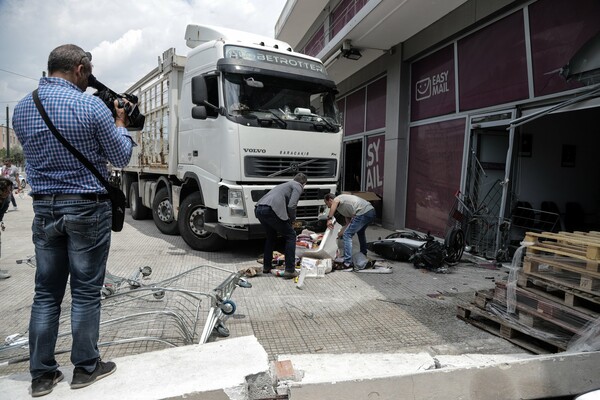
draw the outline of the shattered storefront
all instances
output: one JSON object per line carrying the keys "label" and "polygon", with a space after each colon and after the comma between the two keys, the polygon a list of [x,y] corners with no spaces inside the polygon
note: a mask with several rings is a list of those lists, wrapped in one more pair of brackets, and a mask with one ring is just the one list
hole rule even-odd
{"label": "shattered storefront", "polygon": [[406,227],[444,237],[452,226],[461,223],[468,230],[467,239],[477,252],[487,257],[494,257],[520,238],[526,230],[590,230],[600,228],[600,169],[597,165],[599,100],[598,79],[600,51],[600,1],[582,0],[575,4],[558,0],[539,0],[506,14],[451,42],[440,43],[437,50],[411,63],[410,113]]}

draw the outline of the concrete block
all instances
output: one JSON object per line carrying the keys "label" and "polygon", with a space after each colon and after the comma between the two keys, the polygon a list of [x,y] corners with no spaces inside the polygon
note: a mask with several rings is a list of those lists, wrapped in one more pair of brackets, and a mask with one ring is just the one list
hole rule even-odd
{"label": "concrete block", "polygon": [[[537,356],[521,360],[513,360],[492,364],[475,364],[453,368],[443,368],[424,371],[415,363],[413,373],[398,369],[396,376],[391,376],[392,371],[382,371],[380,378],[369,374],[359,377],[355,375],[353,379],[324,382],[316,380],[289,384],[289,396],[295,400],[312,400],[363,399],[394,400],[406,398],[425,400],[443,400],[450,399],[475,400],[534,399],[567,396],[583,393],[600,387],[600,377],[597,372],[597,367],[600,363],[600,352],[570,354],[564,353],[548,356]],[[363,356],[355,354],[355,364]],[[315,376],[308,372],[305,376]],[[294,364],[299,369],[295,359]]]}
{"label": "concrete block", "polygon": [[[65,377],[44,400],[75,400],[79,399],[94,400],[155,400],[184,398],[191,399],[228,400],[242,400],[247,398],[247,389],[246,376],[269,372],[268,355],[253,335],[197,345],[192,345],[165,349],[158,351],[113,359],[117,366],[117,370],[114,374],[103,379],[86,388],[71,390],[69,384],[71,380],[73,367],[60,367]],[[16,374],[0,377],[0,391],[2,399],[29,399],[31,382],[29,374]]]}

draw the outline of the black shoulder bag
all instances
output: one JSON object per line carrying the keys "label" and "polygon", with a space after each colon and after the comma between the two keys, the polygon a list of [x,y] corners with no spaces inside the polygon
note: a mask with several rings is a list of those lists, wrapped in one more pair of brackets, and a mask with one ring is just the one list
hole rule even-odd
{"label": "black shoulder bag", "polygon": [[32,94],[35,104],[48,127],[58,140],[101,182],[106,189],[112,205],[112,231],[119,232],[122,230],[124,222],[126,198],[123,192],[118,188],[110,184],[91,163],[87,158],[86,158],[63,137],[53,124],[42,105],[38,95],[37,88]]}

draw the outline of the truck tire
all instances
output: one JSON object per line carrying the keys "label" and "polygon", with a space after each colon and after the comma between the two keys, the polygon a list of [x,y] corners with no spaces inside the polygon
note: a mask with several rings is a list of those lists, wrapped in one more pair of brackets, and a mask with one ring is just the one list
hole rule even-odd
{"label": "truck tire", "polygon": [[149,218],[150,213],[150,209],[142,204],[142,200],[139,194],[139,182],[133,182],[130,186],[129,195],[129,199],[131,215],[134,220],[143,220]]}
{"label": "truck tire", "polygon": [[217,234],[213,232],[208,232],[204,230],[204,207],[202,204],[202,198],[201,193],[197,192],[189,195],[181,203],[178,222],[180,233],[185,242],[194,250],[209,251],[215,251],[224,247],[225,240]]}
{"label": "truck tire", "polygon": [[122,172],[121,175],[121,189],[126,196],[126,207],[131,207],[131,203],[130,194],[131,193],[130,188],[132,181],[131,175]]}
{"label": "truck tire", "polygon": [[174,218],[174,209],[168,194],[168,189],[163,186],[156,194],[153,200],[152,209],[152,215],[156,226],[161,232],[167,235],[175,235],[179,234],[179,230],[178,225]]}

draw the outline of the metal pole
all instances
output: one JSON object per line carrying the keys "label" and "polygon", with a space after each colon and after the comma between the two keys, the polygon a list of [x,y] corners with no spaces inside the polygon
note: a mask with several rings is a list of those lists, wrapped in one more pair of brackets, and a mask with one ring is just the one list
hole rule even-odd
{"label": "metal pole", "polygon": [[7,150],[6,155],[8,159],[10,156],[10,139],[9,120],[9,108],[7,105],[6,110],[6,126],[7,136],[6,134],[7,139],[6,142]]}

